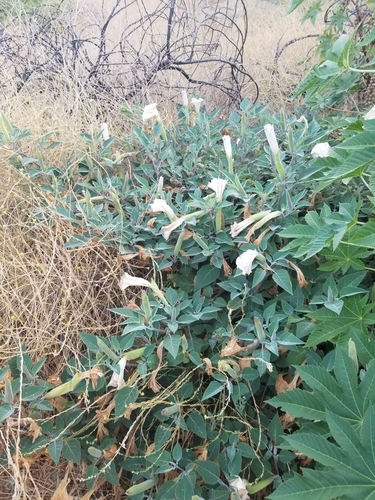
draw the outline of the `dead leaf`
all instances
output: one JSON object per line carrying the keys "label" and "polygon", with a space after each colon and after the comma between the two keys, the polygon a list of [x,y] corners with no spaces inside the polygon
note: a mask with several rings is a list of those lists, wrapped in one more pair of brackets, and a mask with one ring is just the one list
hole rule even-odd
{"label": "dead leaf", "polygon": [[[285,375],[281,374],[278,375],[275,385],[275,387],[277,394],[281,394],[282,393],[296,388],[298,381],[299,377],[298,372],[296,372],[291,382],[289,384],[284,378]],[[289,374],[286,375],[289,376]]]}
{"label": "dead leaf", "polygon": [[54,408],[60,413],[64,408],[67,402],[67,399],[62,396],[58,396],[54,398],[52,398],[51,403]]}
{"label": "dead leaf", "polygon": [[136,247],[139,253],[139,256],[141,260],[147,260],[151,259],[151,255],[148,253],[146,249],[139,245],[134,245],[135,249]]}
{"label": "dead leaf", "polygon": [[198,460],[207,460],[208,452],[206,447],[198,447],[195,451],[194,449],[194,454]]}
{"label": "dead leaf", "polygon": [[155,448],[155,443],[151,443],[147,448],[144,454],[145,454],[145,456],[151,455]]}
{"label": "dead leaf", "polygon": [[126,306],[127,308],[135,310],[139,310],[141,308],[136,304],[135,299],[130,299],[132,300],[128,300]]}
{"label": "dead leaf", "polygon": [[67,487],[70,481],[69,479],[69,475],[71,471],[72,467],[72,463],[70,462],[67,469],[66,473],[63,479],[61,480],[59,485],[51,498],[51,500],[74,500],[72,496],[67,492]]}
{"label": "dead leaf", "polygon": [[98,380],[99,378],[104,376],[103,372],[102,371],[98,366],[95,366],[88,371],[89,377],[92,383],[93,389],[96,389],[97,387]]}
{"label": "dead leaf", "polygon": [[233,335],[231,339],[227,344],[224,349],[223,348],[220,354],[222,358],[223,357],[233,355],[238,353],[239,352],[243,351],[243,347],[242,347],[237,343],[237,339],[235,335]]}
{"label": "dead leaf", "polygon": [[307,280],[306,280],[304,275],[300,268],[296,265],[290,261],[287,261],[289,265],[295,269],[297,273],[297,278],[300,288],[306,287],[308,284]]}
{"label": "dead leaf", "polygon": [[239,358],[238,362],[239,362],[240,369],[242,370],[247,367],[251,367],[252,359],[254,358],[250,357],[245,357],[243,358]]}
{"label": "dead leaf", "polygon": [[32,437],[32,443],[34,443],[37,438],[43,434],[42,432],[42,428],[38,426],[38,425],[33,419],[29,418],[28,420],[29,422],[29,426],[27,434],[28,436]]}
{"label": "dead leaf", "polygon": [[118,449],[116,445],[114,443],[110,448],[104,451],[103,456],[106,460],[109,460],[115,457],[117,454]]}
{"label": "dead leaf", "polygon": [[209,375],[212,375],[213,373],[213,368],[211,360],[208,358],[203,358],[202,361],[205,362],[206,366],[205,372]]}
{"label": "dead leaf", "polygon": [[91,500],[91,496],[107,481],[101,476],[99,476],[99,477],[96,481],[94,486],[82,497],[81,496],[81,500]]}
{"label": "dead leaf", "polygon": [[158,359],[159,359],[157,368],[152,372],[149,383],[148,382],[148,387],[153,390],[154,393],[160,392],[161,386],[157,383],[156,378],[157,375],[162,365],[163,348],[163,344],[162,343],[158,345],[157,352]]}
{"label": "dead leaf", "polygon": [[223,259],[223,268],[224,276],[226,277],[232,275],[232,269],[227,262]]}
{"label": "dead leaf", "polygon": [[184,229],[184,233],[183,240],[185,241],[189,239],[193,236],[194,233],[186,229]]}
{"label": "dead leaf", "polygon": [[62,382],[58,374],[52,374],[47,378],[47,382],[52,384],[56,386],[60,385]]}
{"label": "dead leaf", "polygon": [[155,217],[154,217],[150,219],[149,220],[146,225],[146,227],[151,228],[155,227],[154,226],[154,224],[157,218]]}
{"label": "dead leaf", "polygon": [[290,414],[286,412],[280,418],[280,420],[282,427],[284,430],[294,424],[295,420],[295,418]]}
{"label": "dead leaf", "polygon": [[265,236],[270,229],[271,228],[267,228],[254,240],[253,244],[259,247],[260,247],[260,245],[264,236]]}
{"label": "dead leaf", "polygon": [[172,481],[177,478],[180,474],[179,472],[175,470],[170,470],[172,471],[168,471],[165,475],[166,480],[168,480]]}
{"label": "dead leaf", "polygon": [[250,217],[253,213],[249,208],[248,204],[247,203],[244,209],[244,213],[243,218],[246,219]]}

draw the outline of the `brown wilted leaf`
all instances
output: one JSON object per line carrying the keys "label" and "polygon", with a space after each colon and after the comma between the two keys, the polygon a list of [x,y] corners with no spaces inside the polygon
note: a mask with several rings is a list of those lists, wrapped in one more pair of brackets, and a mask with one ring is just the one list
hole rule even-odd
{"label": "brown wilted leaf", "polygon": [[234,334],[231,339],[227,344],[224,349],[223,348],[220,354],[222,358],[223,357],[233,355],[244,350],[244,348],[240,346],[237,342],[237,338]]}
{"label": "brown wilted leaf", "polygon": [[109,460],[116,456],[118,449],[116,445],[114,443],[110,448],[104,451],[103,456],[106,460]]}
{"label": "brown wilted leaf", "polygon": [[195,451],[194,449],[194,454],[198,460],[207,460],[208,452],[207,448],[205,447],[198,447]]}
{"label": "brown wilted leaf", "polygon": [[148,382],[148,387],[153,390],[154,393],[160,392],[161,386],[157,383],[156,378],[157,375],[160,369],[162,364],[163,349],[163,345],[162,343],[157,347],[158,364],[157,368],[152,372],[149,383]]}
{"label": "brown wilted leaf", "polygon": [[146,249],[139,245],[134,245],[135,249],[136,247],[139,253],[139,256],[141,260],[147,260],[151,259],[151,255],[148,253]]}
{"label": "brown wilted leaf", "polygon": [[135,310],[139,310],[141,308],[136,304],[135,299],[132,299],[127,301],[126,306],[127,308]]}
{"label": "brown wilted leaf", "polygon": [[253,244],[259,247],[260,247],[260,245],[264,236],[265,236],[270,229],[271,228],[267,228],[254,240]]}
{"label": "brown wilted leaf", "polygon": [[27,434],[28,436],[32,437],[32,443],[34,443],[37,438],[43,434],[42,431],[41,427],[37,426],[39,425],[32,419],[30,418],[28,419],[29,423],[29,426]]}
{"label": "brown wilted leaf", "polygon": [[56,386],[60,385],[62,382],[58,374],[52,374],[47,378],[47,382],[52,384]]}
{"label": "brown wilted leaf", "polygon": [[186,229],[184,229],[184,233],[183,240],[185,241],[189,239],[193,236],[194,233]]}
{"label": "brown wilted leaf", "polygon": [[119,263],[123,261],[128,261],[133,259],[139,256],[139,254],[137,253],[130,253],[132,254],[127,254],[119,255],[117,256],[117,260]]}
{"label": "brown wilted leaf", "polygon": [[96,481],[94,486],[82,497],[81,496],[81,500],[91,500],[91,496],[107,481],[100,475],[98,479]]}
{"label": "brown wilted leaf", "polygon": [[60,413],[64,408],[67,402],[67,399],[62,396],[58,396],[54,398],[52,398],[51,403],[54,408]]}
{"label": "brown wilted leaf", "polygon": [[227,262],[223,259],[223,268],[224,276],[226,277],[232,275],[232,269]]}
{"label": "brown wilted leaf", "polygon": [[151,443],[147,448],[144,454],[146,455],[144,456],[148,456],[153,453],[153,452],[155,448],[155,443]]}
{"label": "brown wilted leaf", "polygon": [[311,464],[312,460],[312,459],[307,456],[303,454],[298,452],[294,452],[294,453],[297,457],[301,467],[305,467]]}
{"label": "brown wilted leaf", "polygon": [[277,394],[281,394],[282,393],[296,388],[298,381],[299,377],[298,372],[296,372],[291,382],[289,384],[284,378],[285,375],[281,374],[279,374],[275,383],[275,387]]}
{"label": "brown wilted leaf", "polygon": [[156,220],[158,218],[154,217],[150,219],[149,220],[146,225],[146,227],[151,228],[153,228]]}
{"label": "brown wilted leaf", "polygon": [[307,280],[306,280],[304,275],[300,268],[296,265],[290,261],[287,261],[289,265],[295,269],[297,273],[297,277],[298,283],[300,288],[306,287],[308,284]]}
{"label": "brown wilted leaf", "polygon": [[252,359],[254,358],[250,357],[246,357],[242,358],[239,358],[238,362],[241,370],[242,370],[247,367],[251,367]]}
{"label": "brown wilted leaf", "polygon": [[88,373],[89,379],[90,379],[92,383],[93,389],[95,389],[97,388],[98,380],[99,378],[104,376],[103,372],[102,371],[98,366],[95,366],[89,370]]}
{"label": "brown wilted leaf", "polygon": [[208,358],[203,358],[202,360],[206,365],[205,371],[208,375],[212,375],[213,373],[213,368],[211,360]]}
{"label": "brown wilted leaf", "polygon": [[73,496],[70,495],[67,491],[67,487],[70,481],[69,479],[69,475],[71,471],[72,467],[71,462],[68,466],[68,468],[64,477],[60,482],[52,497],[51,496],[51,500],[74,500]]}
{"label": "brown wilted leaf", "polygon": [[179,472],[175,470],[170,470],[172,471],[168,471],[165,475],[166,480],[172,481],[177,478],[180,474]]}
{"label": "brown wilted leaf", "polygon": [[284,430],[294,424],[295,420],[295,418],[290,414],[286,412],[280,418],[280,420],[282,427]]}
{"label": "brown wilted leaf", "polygon": [[244,209],[243,219],[246,219],[250,217],[253,213],[250,209],[247,203]]}
{"label": "brown wilted leaf", "polygon": [[267,291],[271,296],[277,295],[279,290],[277,284],[273,285],[275,286],[270,287]]}

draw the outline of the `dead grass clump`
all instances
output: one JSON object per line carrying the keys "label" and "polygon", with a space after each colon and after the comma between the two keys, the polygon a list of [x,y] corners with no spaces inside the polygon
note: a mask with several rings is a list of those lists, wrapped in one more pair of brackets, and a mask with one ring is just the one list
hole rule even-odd
{"label": "dead grass clump", "polygon": [[124,298],[118,286],[121,270],[116,258],[117,254],[116,250],[106,247],[99,242],[80,249],[69,250],[64,248],[64,244],[70,234],[70,227],[57,219],[48,226],[37,222],[33,217],[33,210],[42,200],[42,195],[36,194],[35,189],[23,176],[6,174],[10,167],[4,164],[0,169],[4,181],[0,186],[0,256],[0,340],[1,344],[0,359],[4,360],[17,353],[21,344],[26,344],[28,353],[33,357],[38,358],[51,353],[55,355],[68,351],[77,352],[79,331],[105,336],[119,333],[119,318],[107,311],[112,307],[118,307],[124,304]]}

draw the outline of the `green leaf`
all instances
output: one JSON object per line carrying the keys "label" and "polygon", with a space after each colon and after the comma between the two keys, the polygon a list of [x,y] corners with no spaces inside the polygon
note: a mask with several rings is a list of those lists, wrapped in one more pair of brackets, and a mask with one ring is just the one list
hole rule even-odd
{"label": "green leaf", "polygon": [[172,481],[165,481],[157,490],[157,494],[156,492],[155,500],[175,500],[175,496],[176,482]]}
{"label": "green leaf", "polygon": [[63,443],[62,439],[57,439],[50,444],[47,449],[49,454],[56,465],[57,465],[60,459],[61,451],[62,451]]}
{"label": "green leaf", "polygon": [[200,437],[205,439],[207,438],[206,427],[206,423],[203,417],[200,413],[196,412],[191,412],[193,413],[190,413],[186,421],[188,428],[195,434]]}
{"label": "green leaf", "polygon": [[32,401],[38,398],[42,393],[46,391],[46,387],[36,386],[28,386],[23,388],[22,395],[22,399],[25,401]]}
{"label": "green leaf", "polygon": [[220,477],[220,470],[217,464],[211,461],[200,460],[196,460],[194,463],[198,466],[195,469],[197,473],[201,476],[205,484],[216,485]]}
{"label": "green leaf", "polygon": [[375,249],[375,220],[371,220],[366,223],[360,227],[355,229],[347,242],[343,241],[344,245],[345,244],[355,245],[357,247],[363,247]]}
{"label": "green leaf", "polygon": [[346,459],[346,454],[337,446],[329,442],[326,438],[315,433],[307,433],[299,432],[285,438],[292,450],[293,448],[322,464],[329,467],[342,467],[345,469],[351,469]]}
{"label": "green leaf", "polygon": [[195,285],[194,290],[198,290],[215,282],[218,278],[220,274],[220,269],[217,268],[211,265],[203,265],[198,271],[196,275]]}
{"label": "green leaf", "polygon": [[80,464],[81,460],[81,448],[80,441],[77,439],[68,439],[70,440],[65,440],[65,441],[62,448],[62,455],[65,459],[70,461],[76,464]]}
{"label": "green leaf", "polygon": [[158,450],[162,448],[168,441],[171,435],[171,431],[170,428],[168,428],[162,425],[161,425],[156,429],[154,441],[155,445],[155,450]]}
{"label": "green leaf", "polygon": [[0,403],[0,422],[4,421],[7,418],[12,415],[15,409],[13,406],[7,403]]}
{"label": "green leaf", "polygon": [[110,462],[105,463],[102,469],[101,468],[101,473],[106,480],[110,483],[114,485],[118,485],[120,484],[117,475],[116,467],[114,462],[112,461],[108,461]]}
{"label": "green leaf", "polygon": [[115,417],[117,418],[123,415],[129,406],[136,401],[139,393],[137,387],[135,386],[133,387],[124,387],[118,391],[115,397]]}
{"label": "green leaf", "polygon": [[163,339],[163,345],[167,351],[171,354],[173,358],[176,358],[178,354],[180,345],[181,343],[181,336],[179,335],[170,335],[172,336],[168,336]]}
{"label": "green leaf", "polygon": [[289,294],[293,295],[293,289],[289,274],[285,269],[277,269],[272,276],[273,280],[282,288],[288,292]]}
{"label": "green leaf", "polygon": [[325,420],[325,409],[322,398],[318,394],[313,394],[307,391],[299,389],[295,389],[282,393],[266,402],[276,408],[281,407],[282,410],[289,413],[298,418],[305,418],[317,420]]}
{"label": "green leaf", "polygon": [[92,489],[94,486],[96,481],[99,474],[99,470],[96,466],[92,464],[87,467],[86,476],[86,486],[88,490]]}
{"label": "green leaf", "polygon": [[287,15],[291,14],[294,10],[298,8],[305,0],[293,0],[291,5],[289,9],[286,14]]}
{"label": "green leaf", "polygon": [[354,414],[361,420],[363,411],[363,404],[360,400],[360,394],[357,382],[357,374],[353,362],[349,356],[347,350],[345,350],[341,347],[337,345],[335,355],[334,372],[337,380],[343,390],[345,402],[345,404],[349,406]]}
{"label": "green leaf", "polygon": [[[195,479],[194,475],[190,476],[183,472],[179,477],[179,481],[175,486],[175,496],[176,500],[190,500],[194,494],[195,484]],[[194,478],[194,484],[192,479]]]}
{"label": "green leaf", "polygon": [[367,331],[367,326],[375,323],[375,315],[369,312],[369,306],[366,305],[367,297],[362,298],[357,295],[344,299],[344,306],[339,316],[335,313],[325,308],[323,308],[308,314],[310,318],[316,321],[316,325],[309,337],[306,343],[306,347],[313,347],[321,343],[332,339],[338,336],[341,332],[346,331],[351,328],[355,328],[363,331]]}
{"label": "green leaf", "polygon": [[203,401],[210,398],[219,393],[224,389],[224,386],[218,382],[216,381],[211,381],[209,385],[205,391],[203,395],[202,400]]}

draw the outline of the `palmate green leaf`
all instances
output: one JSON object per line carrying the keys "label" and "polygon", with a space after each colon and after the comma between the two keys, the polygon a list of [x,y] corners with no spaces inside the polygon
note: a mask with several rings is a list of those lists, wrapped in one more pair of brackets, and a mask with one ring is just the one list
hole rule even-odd
{"label": "palmate green leaf", "polygon": [[363,400],[361,397],[357,382],[357,374],[352,359],[348,356],[348,351],[337,345],[335,352],[334,374],[343,391],[343,397],[346,406],[350,407],[353,413],[357,416],[359,421],[361,420],[364,411]]}
{"label": "palmate green leaf", "polygon": [[364,376],[361,382],[360,387],[360,392],[364,400],[370,400],[374,401],[375,397],[375,358],[370,361]]}
{"label": "palmate green leaf", "polygon": [[347,241],[343,241],[343,244],[352,245],[356,247],[362,247],[375,249],[375,221],[373,218],[363,225],[359,227],[353,228],[351,232]]}
{"label": "palmate green leaf", "polygon": [[272,500],[331,500],[338,499],[342,497],[346,500],[373,500],[372,496],[375,490],[375,484],[370,481],[366,482],[357,475],[353,476],[350,474],[341,474],[341,472],[331,469],[327,471],[304,469],[304,476],[296,474],[293,478],[288,480],[284,483],[273,493],[266,498]]}
{"label": "palmate green leaf", "polygon": [[337,344],[342,346],[346,350],[350,339],[352,339],[356,345],[357,355],[359,360],[364,367],[375,358],[375,342],[369,336],[367,332],[365,334],[363,331],[353,328],[346,330],[339,338]]}
{"label": "palmate green leaf", "polygon": [[340,244],[335,251],[327,248],[320,253],[320,256],[324,256],[327,261],[320,266],[317,270],[324,271],[335,271],[339,270],[345,275],[350,268],[356,270],[361,270],[365,268],[365,265],[362,259],[368,257],[371,253],[366,249],[362,248],[358,248],[353,245]]}
{"label": "palmate green leaf", "polygon": [[325,308],[322,308],[307,315],[316,322],[316,328],[312,331],[305,347],[313,347],[321,343],[332,339],[338,336],[341,332],[346,331],[351,328],[355,328],[365,332],[367,330],[367,326],[375,323],[375,314],[370,312],[372,305],[366,303],[368,298],[355,295],[344,299],[344,306],[339,316],[335,313]]}
{"label": "palmate green leaf", "polygon": [[276,408],[281,407],[282,411],[287,412],[298,418],[304,418],[314,420],[325,420],[325,409],[323,399],[316,393],[313,394],[307,391],[299,389],[293,389],[295,390],[285,392],[276,396],[266,403]]}
{"label": "palmate green leaf", "polygon": [[375,465],[375,411],[372,405],[369,405],[365,413],[365,416],[363,421],[362,430],[362,443],[366,444],[366,449],[370,455],[370,461]]}

